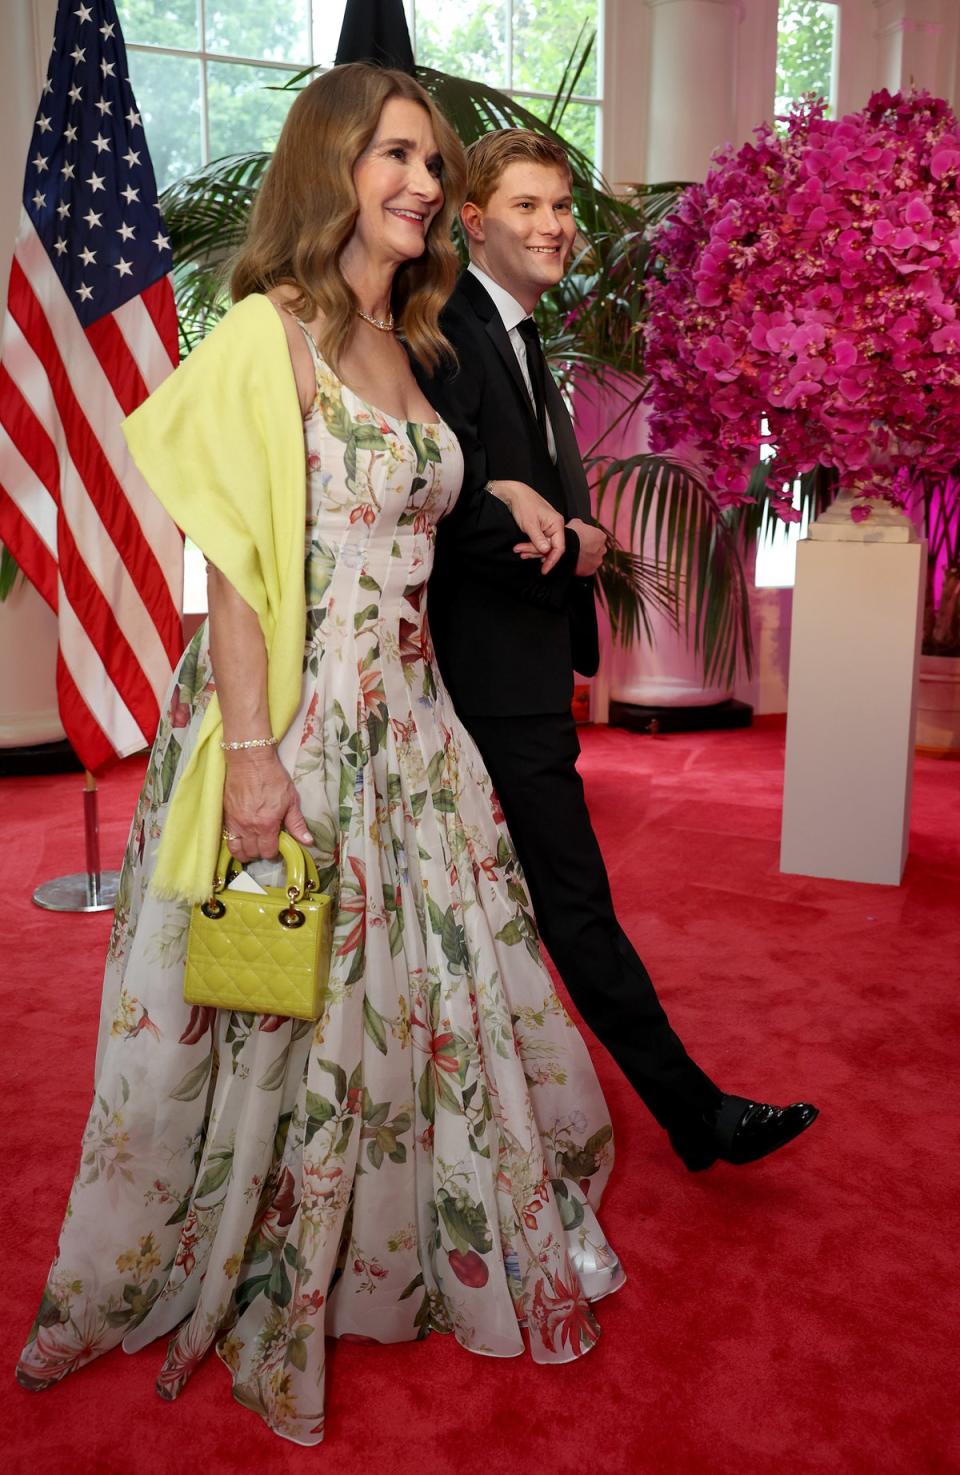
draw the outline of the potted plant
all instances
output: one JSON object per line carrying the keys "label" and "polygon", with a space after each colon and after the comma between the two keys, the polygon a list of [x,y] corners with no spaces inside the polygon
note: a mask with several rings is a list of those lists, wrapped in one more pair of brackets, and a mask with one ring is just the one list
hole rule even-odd
{"label": "potted plant", "polygon": [[918,526],[923,530],[927,543],[927,575],[920,668],[917,725],[917,744],[921,751],[939,755],[960,753],[960,465],[941,477],[918,477],[911,486],[908,507]]}

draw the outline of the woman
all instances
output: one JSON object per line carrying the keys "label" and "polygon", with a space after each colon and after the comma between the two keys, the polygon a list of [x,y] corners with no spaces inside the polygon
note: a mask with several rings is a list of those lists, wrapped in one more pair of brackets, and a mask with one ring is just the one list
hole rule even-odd
{"label": "woman", "polygon": [[[521,1322],[537,1360],[563,1362],[590,1349],[598,1333],[588,1302],[618,1288],[624,1276],[593,1215],[612,1163],[611,1126],[588,1056],[541,966],[522,878],[477,751],[457,720],[431,659],[425,597],[436,523],[456,499],[462,469],[458,441],[421,396],[393,327],[426,365],[445,349],[437,318],[456,269],[448,234],[464,172],[459,144],[425,93],[409,76],[351,64],[310,83],[291,108],[232,279],[236,307],[128,424],[130,445],[150,484],[210,560],[210,617],[181,660],[131,832],[107,966],[96,1094],[57,1258],[17,1374],[27,1388],[43,1388],[120,1341],[131,1351],[175,1329],[157,1388],[172,1399],[212,1343],[233,1374],[235,1396],[284,1436],[305,1445],[322,1439],[324,1334],[390,1342],[450,1329],[467,1348],[505,1357],[522,1352]],[[181,997],[188,904],[208,892],[222,825],[239,860],[275,856],[280,826],[311,847],[338,905],[328,999],[317,1024],[187,1007]]]}

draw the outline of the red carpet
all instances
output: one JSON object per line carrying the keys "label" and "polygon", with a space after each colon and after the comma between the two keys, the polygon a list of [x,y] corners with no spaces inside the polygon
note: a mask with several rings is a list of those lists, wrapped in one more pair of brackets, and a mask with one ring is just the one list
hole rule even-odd
{"label": "red carpet", "polygon": [[[628,1287],[600,1307],[602,1342],[584,1361],[554,1368],[474,1357],[446,1337],[390,1348],[330,1344],[327,1443],[311,1451],[284,1444],[231,1399],[226,1371],[211,1357],[176,1404],[163,1404],[152,1392],[160,1345],[130,1358],[118,1350],[46,1394],[20,1391],[11,1374],[45,1278],[87,1114],[106,918],[45,915],[28,901],[37,882],[82,867],[80,780],[76,776],[2,782],[2,889],[3,1109],[10,1133],[2,1240],[7,1288],[0,1357],[3,1469],[11,1475],[227,1475],[246,1470],[385,1475],[942,1475],[960,1468],[956,1423],[958,1133],[957,1064],[960,937],[960,765],[918,760],[910,863],[900,889],[783,878],[776,869],[783,734],[777,729],[644,739],[611,729],[586,732],[584,770],[619,909],[690,1049],[726,1088],[782,1101],[805,1095],[824,1113],[808,1136],[765,1164],[686,1175],[614,1066],[597,1056],[617,1128],[618,1161],[603,1221],[627,1268]],[[142,764],[130,763],[101,787],[104,856],[119,858]]]}

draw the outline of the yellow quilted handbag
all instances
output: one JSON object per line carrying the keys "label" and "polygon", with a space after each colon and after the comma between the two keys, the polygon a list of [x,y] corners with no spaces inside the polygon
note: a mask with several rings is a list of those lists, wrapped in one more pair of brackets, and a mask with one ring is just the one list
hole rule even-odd
{"label": "yellow quilted handbag", "polygon": [[286,867],[286,889],[272,887],[256,892],[228,888],[229,880],[243,867],[222,844],[210,899],[192,907],[188,933],[184,997],[187,1003],[246,1012],[314,1019],[322,1012],[322,994],[328,980],[332,938],[332,898],[320,893],[318,873],[312,857],[290,835],[280,833],[280,851]]}

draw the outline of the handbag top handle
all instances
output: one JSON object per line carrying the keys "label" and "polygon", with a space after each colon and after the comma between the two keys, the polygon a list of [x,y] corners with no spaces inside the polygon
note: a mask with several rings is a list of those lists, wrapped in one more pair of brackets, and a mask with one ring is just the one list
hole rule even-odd
{"label": "handbag top handle", "polygon": [[[286,892],[291,901],[300,900],[308,891],[319,892],[319,877],[313,857],[290,835],[282,831],[279,835],[279,850],[286,867]],[[229,852],[227,840],[222,841],[212,888],[213,895],[225,888],[234,875],[244,868],[243,864]]]}

